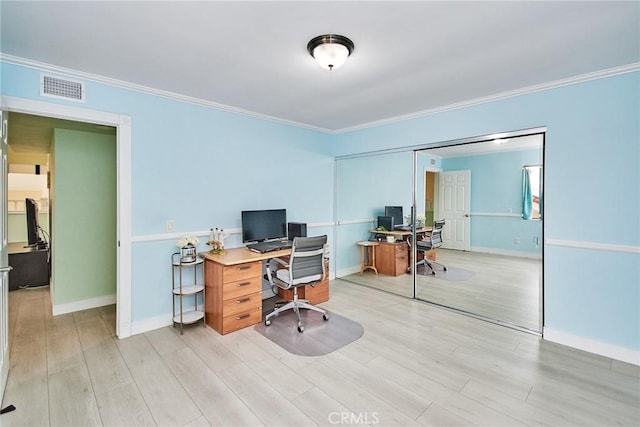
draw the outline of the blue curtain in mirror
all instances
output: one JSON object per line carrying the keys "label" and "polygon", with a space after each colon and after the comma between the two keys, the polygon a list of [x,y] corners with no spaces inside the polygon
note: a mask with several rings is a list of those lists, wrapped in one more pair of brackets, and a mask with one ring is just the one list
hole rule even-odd
{"label": "blue curtain in mirror", "polygon": [[529,221],[532,217],[533,207],[533,201],[531,187],[530,178],[529,173],[526,167],[522,169],[522,218]]}

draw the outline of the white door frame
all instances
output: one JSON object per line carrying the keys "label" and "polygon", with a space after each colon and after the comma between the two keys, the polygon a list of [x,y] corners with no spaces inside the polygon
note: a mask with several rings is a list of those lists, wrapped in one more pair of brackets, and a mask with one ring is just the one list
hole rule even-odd
{"label": "white door frame", "polygon": [[7,244],[8,240],[7,219],[8,214],[7,192],[8,165],[7,135],[8,130],[7,121],[8,112],[0,109],[0,145],[2,146],[1,153],[2,170],[0,178],[0,182],[2,197],[0,204],[2,210],[0,217],[0,228],[2,231],[0,238],[0,337],[0,404],[2,403],[8,377],[9,365],[8,301],[9,275],[11,267],[8,263],[8,255]]}
{"label": "white door frame", "polygon": [[121,339],[131,336],[131,187],[131,120],[130,116],[49,103],[14,97],[2,96],[0,100],[0,108],[8,111],[104,125],[116,127],[116,133],[117,159],[116,163],[117,185],[117,239],[118,243],[117,252],[117,283],[116,306],[116,335]]}

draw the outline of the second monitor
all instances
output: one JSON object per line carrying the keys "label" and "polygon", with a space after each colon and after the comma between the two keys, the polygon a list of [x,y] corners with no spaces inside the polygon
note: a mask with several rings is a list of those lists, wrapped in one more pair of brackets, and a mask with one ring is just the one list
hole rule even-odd
{"label": "second monitor", "polygon": [[393,217],[393,224],[394,228],[400,226],[404,224],[403,210],[403,206],[385,206],[385,217]]}

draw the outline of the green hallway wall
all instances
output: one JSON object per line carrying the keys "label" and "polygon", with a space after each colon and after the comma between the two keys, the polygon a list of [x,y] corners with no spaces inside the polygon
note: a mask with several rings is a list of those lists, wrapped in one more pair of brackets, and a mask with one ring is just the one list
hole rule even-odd
{"label": "green hallway wall", "polygon": [[54,306],[110,295],[116,294],[117,255],[116,228],[116,135],[105,135],[59,129],[55,129],[52,146],[52,190],[51,201],[52,223],[52,290]]}

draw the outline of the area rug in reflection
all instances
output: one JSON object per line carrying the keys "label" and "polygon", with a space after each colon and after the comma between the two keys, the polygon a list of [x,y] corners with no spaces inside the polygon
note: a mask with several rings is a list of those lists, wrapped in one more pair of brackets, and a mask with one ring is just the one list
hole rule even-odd
{"label": "area rug in reflection", "polygon": [[464,281],[469,279],[475,275],[475,272],[468,270],[447,266],[447,271],[440,265],[434,264],[435,272],[435,276],[432,272],[431,268],[425,265],[419,265],[416,270],[416,273],[428,277],[433,277],[445,280],[454,281]]}

